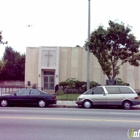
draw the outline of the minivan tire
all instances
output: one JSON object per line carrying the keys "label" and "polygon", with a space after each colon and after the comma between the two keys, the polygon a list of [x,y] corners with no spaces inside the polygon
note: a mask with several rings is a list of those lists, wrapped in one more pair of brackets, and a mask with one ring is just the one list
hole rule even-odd
{"label": "minivan tire", "polygon": [[83,103],[83,107],[88,109],[92,107],[92,102],[88,100],[85,100]]}

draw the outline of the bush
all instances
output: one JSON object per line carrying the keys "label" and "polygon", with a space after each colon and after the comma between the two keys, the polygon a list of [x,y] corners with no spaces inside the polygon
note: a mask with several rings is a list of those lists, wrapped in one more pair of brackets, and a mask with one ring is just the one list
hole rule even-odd
{"label": "bush", "polygon": [[[70,78],[65,81],[58,83],[60,84],[58,85],[63,87],[63,91],[66,93],[82,93],[86,91],[87,89],[87,82],[83,81],[76,80],[75,78]],[[90,83],[90,88],[92,88],[96,86],[97,86],[101,85],[97,83],[98,82],[92,81]]]}
{"label": "bush", "polygon": [[116,78],[117,84],[118,85],[124,85],[129,86],[130,84],[129,83],[125,83],[121,78]]}
{"label": "bush", "polygon": [[100,86],[100,84],[94,81],[91,81],[90,84],[90,88],[97,87],[95,86]]}

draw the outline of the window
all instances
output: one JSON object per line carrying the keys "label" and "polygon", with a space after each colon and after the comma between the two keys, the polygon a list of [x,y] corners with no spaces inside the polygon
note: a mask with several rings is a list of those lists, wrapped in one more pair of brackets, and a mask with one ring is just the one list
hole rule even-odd
{"label": "window", "polygon": [[54,71],[44,71],[44,75],[54,75]]}
{"label": "window", "polygon": [[95,92],[92,94],[104,94],[104,91],[102,87],[96,87],[93,91]]}
{"label": "window", "polygon": [[28,89],[24,89],[22,90],[21,90],[16,93],[18,96],[29,95],[30,90]]}
{"label": "window", "polygon": [[128,87],[119,87],[119,88],[122,94],[123,93],[135,93]]}
{"label": "window", "polygon": [[30,93],[30,95],[40,95],[40,92],[36,90],[32,89]]}
{"label": "window", "polygon": [[118,87],[106,87],[107,90],[109,94],[120,94],[120,91]]}
{"label": "window", "polygon": [[93,89],[91,89],[87,91],[83,94],[92,94],[93,93]]}

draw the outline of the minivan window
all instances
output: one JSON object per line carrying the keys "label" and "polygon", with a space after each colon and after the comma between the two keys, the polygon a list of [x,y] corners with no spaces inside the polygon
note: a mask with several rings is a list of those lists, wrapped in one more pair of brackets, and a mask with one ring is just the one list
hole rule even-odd
{"label": "minivan window", "polygon": [[122,94],[123,93],[135,93],[128,87],[119,87]]}
{"label": "minivan window", "polygon": [[101,87],[97,87],[94,89],[94,93],[92,94],[103,94],[104,92],[103,88]]}
{"label": "minivan window", "polygon": [[106,87],[107,90],[109,94],[120,94],[120,91],[118,87]]}

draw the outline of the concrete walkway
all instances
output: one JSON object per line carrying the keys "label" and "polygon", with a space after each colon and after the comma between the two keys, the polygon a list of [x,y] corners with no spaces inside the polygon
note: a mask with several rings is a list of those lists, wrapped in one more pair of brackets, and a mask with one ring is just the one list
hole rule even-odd
{"label": "concrete walkway", "polygon": [[57,106],[64,107],[77,107],[79,106],[75,103],[76,101],[75,100],[71,101],[63,100],[57,100]]}

